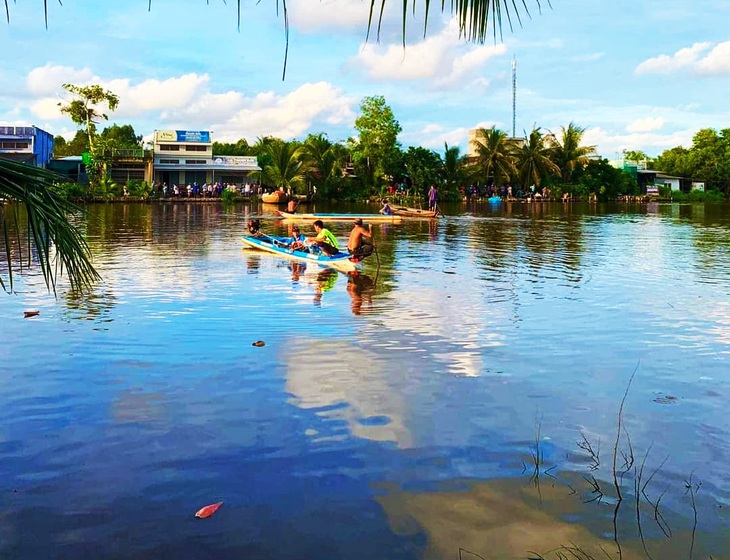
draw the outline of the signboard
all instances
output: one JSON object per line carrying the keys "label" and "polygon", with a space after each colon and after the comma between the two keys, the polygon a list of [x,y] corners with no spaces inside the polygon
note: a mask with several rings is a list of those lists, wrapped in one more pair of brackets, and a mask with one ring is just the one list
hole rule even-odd
{"label": "signboard", "polygon": [[703,191],[705,190],[705,186],[704,182],[693,182],[692,185],[692,190]]}
{"label": "signboard", "polygon": [[221,165],[244,166],[253,167],[257,166],[257,157],[253,156],[216,156],[212,163],[217,165]]}
{"label": "signboard", "polygon": [[659,188],[658,186],[648,185],[646,191],[647,195],[658,195],[659,193]]}
{"label": "signboard", "polygon": [[155,134],[155,140],[158,142],[187,142],[210,143],[210,132],[208,131],[158,130]]}

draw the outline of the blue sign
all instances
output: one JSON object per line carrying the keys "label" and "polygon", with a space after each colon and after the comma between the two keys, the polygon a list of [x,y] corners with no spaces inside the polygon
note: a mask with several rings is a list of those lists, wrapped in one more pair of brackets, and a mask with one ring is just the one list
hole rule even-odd
{"label": "blue sign", "polygon": [[177,130],[176,133],[178,142],[193,142],[210,143],[210,131],[183,131]]}

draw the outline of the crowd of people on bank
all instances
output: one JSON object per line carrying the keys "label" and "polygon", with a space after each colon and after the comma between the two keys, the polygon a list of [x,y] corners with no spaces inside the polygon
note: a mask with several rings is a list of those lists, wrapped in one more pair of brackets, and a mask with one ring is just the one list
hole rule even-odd
{"label": "crowd of people on bank", "polygon": [[261,185],[257,183],[244,183],[240,185],[233,183],[204,183],[200,186],[196,181],[191,184],[183,185],[174,184],[169,185],[165,182],[161,183],[154,183],[153,190],[160,198],[210,198],[221,197],[223,191],[227,190],[246,197],[254,195],[260,195],[262,191]]}
{"label": "crowd of people on bank", "polygon": [[551,200],[552,193],[549,188],[545,187],[541,189],[533,185],[523,190],[521,187],[515,189],[509,183],[499,186],[492,184],[485,185],[473,184],[466,187],[460,187],[459,190],[464,200],[475,199],[487,199],[495,197],[499,197],[503,200],[527,199],[528,200]]}

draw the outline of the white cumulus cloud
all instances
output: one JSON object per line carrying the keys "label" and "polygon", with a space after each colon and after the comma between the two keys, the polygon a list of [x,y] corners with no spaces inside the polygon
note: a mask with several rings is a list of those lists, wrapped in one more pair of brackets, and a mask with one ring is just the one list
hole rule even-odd
{"label": "white cumulus cloud", "polygon": [[609,159],[613,159],[616,154],[625,150],[640,149],[651,155],[660,153],[664,150],[680,145],[688,147],[692,145],[692,138],[696,131],[695,127],[664,134],[655,132],[615,133],[605,130],[600,127],[592,127],[585,131],[583,138],[583,145],[596,145],[598,153]]}
{"label": "white cumulus cloud", "polygon": [[660,117],[646,117],[644,118],[639,118],[627,125],[626,130],[631,133],[649,132],[657,130],[662,128],[664,124],[664,119]]}
{"label": "white cumulus cloud", "polygon": [[668,74],[683,70],[686,70],[699,75],[730,75],[730,40],[713,45],[709,42],[701,42],[695,43],[690,47],[683,48],[671,55],[664,54],[643,61],[635,69],[635,74]]}
{"label": "white cumulus cloud", "polygon": [[371,79],[379,81],[423,81],[435,89],[447,89],[472,85],[477,81],[483,86],[486,82],[479,74],[485,63],[492,58],[503,55],[508,51],[504,44],[492,45],[476,45],[466,44],[459,37],[457,21],[453,20],[441,32],[417,43],[408,44],[405,49],[399,43],[386,46],[367,44],[353,61],[356,67],[362,67]]}

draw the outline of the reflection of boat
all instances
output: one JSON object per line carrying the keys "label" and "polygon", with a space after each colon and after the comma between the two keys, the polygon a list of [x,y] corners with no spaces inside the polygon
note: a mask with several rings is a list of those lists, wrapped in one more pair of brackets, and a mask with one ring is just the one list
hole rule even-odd
{"label": "reflection of boat", "polygon": [[436,218],[440,215],[438,210],[427,210],[408,207],[400,206],[389,206],[392,214],[400,216],[416,218]]}
{"label": "reflection of boat", "polygon": [[325,266],[331,267],[345,272],[358,270],[357,264],[351,261],[349,253],[338,253],[332,257],[319,253],[312,253],[304,251],[293,251],[281,246],[275,244],[275,241],[282,242],[289,238],[269,236],[245,236],[241,238],[243,243],[250,247],[279,255],[285,258],[299,261],[310,262]]}
{"label": "reflection of boat", "polygon": [[262,194],[261,198],[264,203],[275,204],[283,204],[287,203],[289,198],[287,194],[283,191],[274,191],[274,192]]}
{"label": "reflection of boat", "polygon": [[368,214],[351,214],[329,213],[303,214],[279,211],[279,215],[283,218],[289,220],[312,221],[317,220],[321,220],[325,222],[350,221],[354,221],[359,218],[366,222],[401,222],[403,217],[394,215]]}

